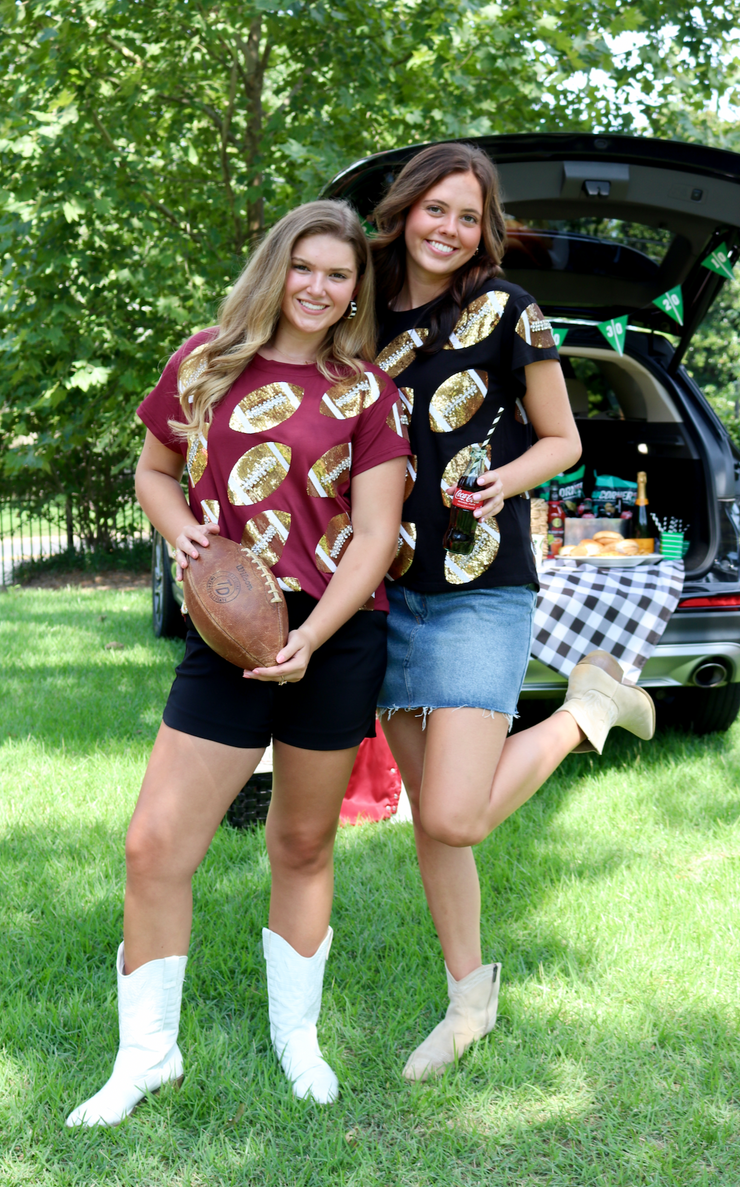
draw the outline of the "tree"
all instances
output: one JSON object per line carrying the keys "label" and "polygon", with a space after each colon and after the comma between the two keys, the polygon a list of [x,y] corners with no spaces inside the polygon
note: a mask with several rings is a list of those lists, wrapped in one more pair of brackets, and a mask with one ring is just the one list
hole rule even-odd
{"label": "tree", "polygon": [[4,269],[0,287],[0,480],[47,498],[52,493],[71,499],[78,528],[91,545],[106,544],[114,533],[118,505],[129,496],[132,463],[141,435],[134,408],[153,383],[166,357],[192,329],[208,323],[256,235],[297,201],[314,197],[327,178],[356,158],[398,143],[542,127],[593,127],[594,111],[605,126],[628,126],[618,90],[605,96],[593,71],[608,71],[621,87],[637,70],[613,58],[607,39],[629,30],[641,30],[644,44],[635,51],[646,78],[667,87],[672,60],[663,43],[666,23],[679,21],[683,48],[692,56],[697,100],[710,97],[717,75],[712,56],[733,19],[729,11],[705,4],[558,0],[545,14],[518,0],[482,5],[474,0],[394,0],[301,0],[284,10],[273,0],[113,0],[0,0],[0,164],[0,250]]}

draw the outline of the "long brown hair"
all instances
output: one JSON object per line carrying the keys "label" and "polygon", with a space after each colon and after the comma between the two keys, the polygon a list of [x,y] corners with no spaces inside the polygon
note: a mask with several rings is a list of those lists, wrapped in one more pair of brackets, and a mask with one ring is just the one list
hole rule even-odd
{"label": "long brown hair", "polygon": [[374,358],[376,337],[373,266],[366,237],[357,214],[348,203],[338,200],[321,200],[301,205],[287,214],[273,227],[253,254],[220,308],[218,324],[213,338],[197,349],[198,364],[188,356],[180,365],[178,388],[186,423],[169,421],[175,435],[189,438],[199,435],[205,437],[216,406],[264,344],[271,340],[279,321],[287,274],[296,242],[302,238],[328,233],[353,247],[360,284],[356,295],[357,313],[351,320],[341,319],[330,327],[317,355],[316,366],[328,380],[363,370],[363,361]]}
{"label": "long brown hair", "polygon": [[506,232],[503,210],[500,202],[498,176],[494,164],[482,150],[473,145],[460,143],[443,143],[426,147],[407,162],[371,216],[378,233],[370,243],[375,268],[378,320],[383,322],[389,307],[402,290],[406,277],[406,249],[404,232],[408,211],[428,190],[450,174],[471,172],[479,182],[483,196],[482,235],[478,252],[452,275],[450,286],[424,313],[429,325],[429,333],[418,353],[435,353],[442,348],[463,308],[488,279],[499,274]]}

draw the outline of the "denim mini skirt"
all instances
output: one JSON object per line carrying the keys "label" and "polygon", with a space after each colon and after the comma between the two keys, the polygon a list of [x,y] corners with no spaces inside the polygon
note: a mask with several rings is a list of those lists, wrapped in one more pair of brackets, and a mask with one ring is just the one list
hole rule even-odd
{"label": "denim mini skirt", "polygon": [[424,718],[433,709],[470,707],[503,714],[511,721],[516,714],[518,701],[529,660],[536,592],[528,586],[505,586],[482,590],[424,594],[403,587],[386,585],[390,608],[388,620],[388,664],[378,703],[380,713],[417,709]]}

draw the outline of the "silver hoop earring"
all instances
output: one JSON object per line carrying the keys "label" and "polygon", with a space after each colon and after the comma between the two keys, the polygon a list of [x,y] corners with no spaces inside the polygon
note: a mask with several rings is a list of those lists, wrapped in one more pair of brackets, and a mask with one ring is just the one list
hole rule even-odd
{"label": "silver hoop earring", "polygon": [[344,320],[350,320],[356,316],[357,310],[357,304],[355,300],[351,300],[349,306],[350,312],[345,314]]}

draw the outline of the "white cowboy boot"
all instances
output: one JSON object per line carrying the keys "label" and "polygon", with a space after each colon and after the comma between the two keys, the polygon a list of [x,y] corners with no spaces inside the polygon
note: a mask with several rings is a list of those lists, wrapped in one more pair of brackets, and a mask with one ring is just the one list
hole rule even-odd
{"label": "white cowboy boot", "polygon": [[501,964],[495,963],[479,967],[458,982],[454,979],[446,966],[450,1004],[444,1018],[410,1057],[403,1071],[404,1078],[411,1080],[425,1080],[440,1073],[449,1065],[459,1059],[471,1043],[492,1031],[496,1021],[499,991]]}
{"label": "white cowboy boot", "polygon": [[274,1050],[287,1077],[291,1081],[294,1095],[300,1099],[311,1098],[322,1105],[337,1100],[339,1089],[337,1077],[323,1058],[318,1043],[316,1026],[320,1012],[324,971],[334,932],[330,927],[324,940],[315,954],[307,958],[300,955],[278,934],[263,927],[263,946],[267,969],[270,1033]]}
{"label": "white cowboy boot", "polygon": [[570,675],[565,701],[555,712],[568,711],[586,736],[586,740],[574,749],[578,753],[596,751],[601,754],[610,728],[620,726],[644,740],[651,740],[655,731],[655,706],[649,694],[637,686],[622,684],[623,670],[616,660],[607,652],[598,650],[588,654],[575,666]]}
{"label": "white cowboy boot", "polygon": [[183,1074],[182,1058],[177,1043],[183,982],[187,956],[174,956],[148,962],[129,975],[124,975],[124,945],[120,944],[117,957],[119,1025],[119,1048],[111,1077],[99,1092],[72,1112],[67,1119],[66,1126],[116,1126],[131,1113],[148,1092],[153,1092],[170,1081],[181,1082]]}

